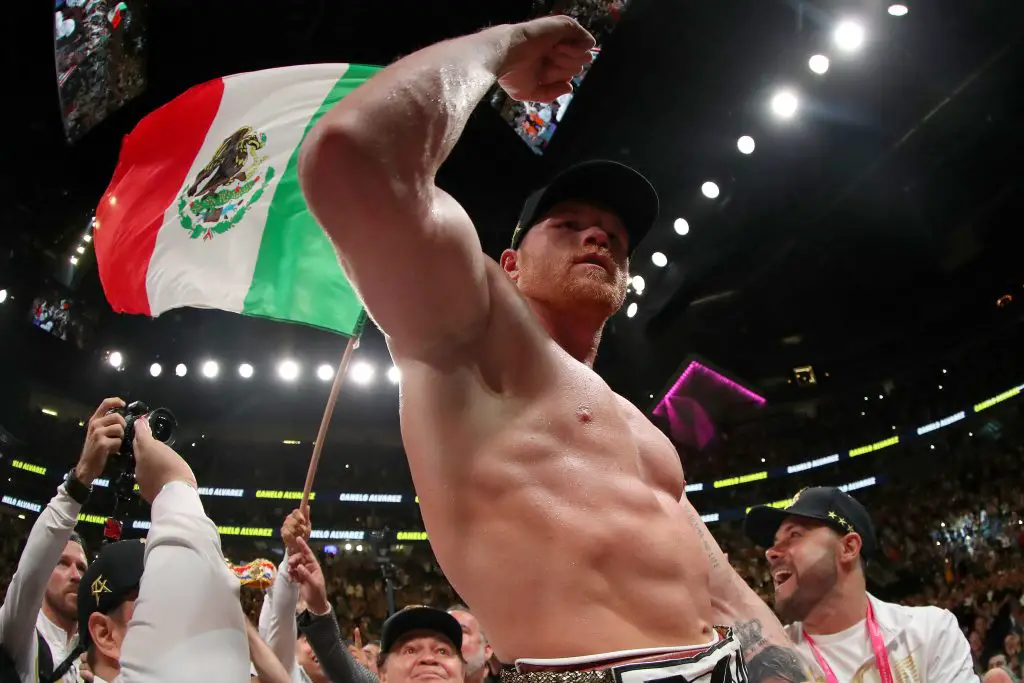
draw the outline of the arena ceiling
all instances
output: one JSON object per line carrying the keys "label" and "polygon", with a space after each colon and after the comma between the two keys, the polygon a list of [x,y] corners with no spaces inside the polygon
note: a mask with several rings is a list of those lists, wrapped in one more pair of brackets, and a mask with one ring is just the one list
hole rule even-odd
{"label": "arena ceiling", "polygon": [[[1023,299],[1019,220],[1024,196],[1018,155],[1023,148],[1024,4],[1016,0],[906,2],[907,16],[890,16],[887,2],[748,0],[717,2],[633,0],[544,156],[534,156],[485,102],[439,177],[441,184],[467,207],[492,257],[507,244],[523,196],[552,172],[579,159],[606,157],[630,163],[649,175],[662,196],[659,226],[639,248],[632,270],[647,282],[634,316],[614,318],[597,366],[612,386],[645,408],[670,382],[685,358],[696,352],[752,384],[771,400],[796,390],[785,380],[799,364],[829,370],[835,386],[880,379],[907,362],[956,346],[969,336],[1012,319],[995,301],[1009,291]],[[384,64],[431,42],[533,14],[530,0],[471,1],[253,0],[245,4],[149,0],[149,89],[73,146],[64,141],[58,112],[51,37],[53,15],[47,6],[16,2],[10,9],[22,43],[6,42],[11,132],[5,144],[0,222],[8,249],[7,273],[50,272],[72,252],[116,162],[119,141],[143,115],[198,82],[231,73],[304,62],[339,61]],[[226,366],[245,360],[267,363],[290,353],[307,364],[336,361],[343,342],[327,333],[208,312],[185,311],[156,321],[105,315],[93,345],[80,354],[40,340],[37,361],[16,368],[82,401],[113,391],[172,405],[197,421],[279,418],[304,430],[315,428],[326,387],[315,383],[286,389],[268,379],[262,384],[159,385],[144,372],[150,362],[217,357]],[[353,423],[377,414],[393,430],[395,391],[385,383],[341,403]],[[834,46],[832,32],[844,17],[861,22],[867,36],[860,49],[846,55]],[[774,116],[768,103],[781,87],[798,95],[800,108],[790,121]],[[85,258],[76,277],[80,296],[102,299],[95,266]],[[130,363],[120,374],[102,368],[101,354],[114,347],[123,351]],[[388,361],[380,336],[370,332],[361,351],[381,365]],[[828,73],[812,74],[807,59],[817,52],[833,57]],[[739,135],[753,136],[757,148],[749,157],[736,151]],[[704,181],[716,182],[722,193],[714,200],[701,195]],[[676,218],[688,221],[688,235],[675,234]],[[654,251],[666,254],[667,267],[652,264]]]}

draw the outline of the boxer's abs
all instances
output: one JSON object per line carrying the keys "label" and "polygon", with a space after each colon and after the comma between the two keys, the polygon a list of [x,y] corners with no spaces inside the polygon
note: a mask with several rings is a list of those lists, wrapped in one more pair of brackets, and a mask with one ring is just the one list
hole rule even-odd
{"label": "boxer's abs", "polygon": [[712,637],[707,556],[679,498],[683,488],[682,468],[672,445],[641,414],[605,386],[573,393],[571,398],[554,395],[508,412],[487,405],[470,407],[454,429],[441,426],[411,400],[403,404],[403,433],[431,545],[445,574],[475,612],[503,662],[519,658],[559,658],[649,647],[682,646],[708,642]]}

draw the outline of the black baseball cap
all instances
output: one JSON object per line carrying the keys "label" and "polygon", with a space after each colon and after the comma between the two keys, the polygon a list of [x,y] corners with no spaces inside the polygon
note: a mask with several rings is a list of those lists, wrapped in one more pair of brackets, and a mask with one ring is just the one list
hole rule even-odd
{"label": "black baseball cap", "polygon": [[749,539],[761,547],[768,548],[774,544],[775,535],[785,519],[790,516],[797,516],[820,521],[844,535],[853,532],[859,534],[862,540],[862,555],[867,559],[872,557],[878,549],[875,531],[868,511],[850,495],[835,487],[810,487],[799,492],[785,509],[766,506],[757,506],[750,509],[745,520],[744,530]]}
{"label": "black baseball cap", "polygon": [[409,606],[397,612],[385,621],[382,629],[381,648],[382,652],[387,653],[407,634],[414,631],[428,631],[437,633],[450,640],[457,652],[461,652],[462,642],[462,628],[458,621],[452,616],[446,612],[435,608],[424,606]]}
{"label": "black baseball cap", "polygon": [[126,540],[108,544],[103,547],[98,557],[89,567],[81,579],[78,592],[77,604],[80,640],[81,646],[86,649],[91,643],[88,625],[90,615],[96,612],[108,614],[125,602],[138,590],[143,573],[144,565],[145,543],[141,540]]}
{"label": "black baseball cap", "polygon": [[531,194],[524,205],[512,237],[511,248],[517,249],[526,233],[553,207],[563,201],[575,200],[606,208],[616,214],[622,222],[629,236],[629,246],[631,253],[657,220],[659,209],[659,199],[655,188],[641,173],[626,165],[608,160],[592,160],[575,165],[562,172],[549,184]]}

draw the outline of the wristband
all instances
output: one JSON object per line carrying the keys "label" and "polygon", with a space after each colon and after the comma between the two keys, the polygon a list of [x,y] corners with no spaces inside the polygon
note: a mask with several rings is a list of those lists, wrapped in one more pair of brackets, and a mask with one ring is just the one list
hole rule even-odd
{"label": "wristband", "polygon": [[93,487],[87,486],[76,478],[74,472],[74,467],[68,473],[65,482],[65,487],[68,494],[74,501],[81,505],[85,504],[89,498]]}

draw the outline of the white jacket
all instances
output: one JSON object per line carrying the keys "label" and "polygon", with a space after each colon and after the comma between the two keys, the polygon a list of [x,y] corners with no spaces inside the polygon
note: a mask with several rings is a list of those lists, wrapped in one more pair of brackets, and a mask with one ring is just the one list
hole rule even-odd
{"label": "white jacket", "polygon": [[[977,683],[979,679],[974,672],[969,643],[963,634],[954,615],[950,611],[933,606],[911,607],[881,601],[869,594],[869,599],[886,643],[892,675],[897,683]],[[786,626],[787,632],[803,656],[810,662],[816,663],[816,659],[803,635],[802,624],[798,622]],[[872,653],[862,663],[864,675],[860,679],[848,683],[872,683],[879,680]],[[827,646],[817,637],[815,641],[823,657],[832,666]],[[837,677],[844,683],[842,674],[836,670]],[[865,626],[864,637],[866,644],[869,640]],[[872,651],[868,645],[866,652]]]}

